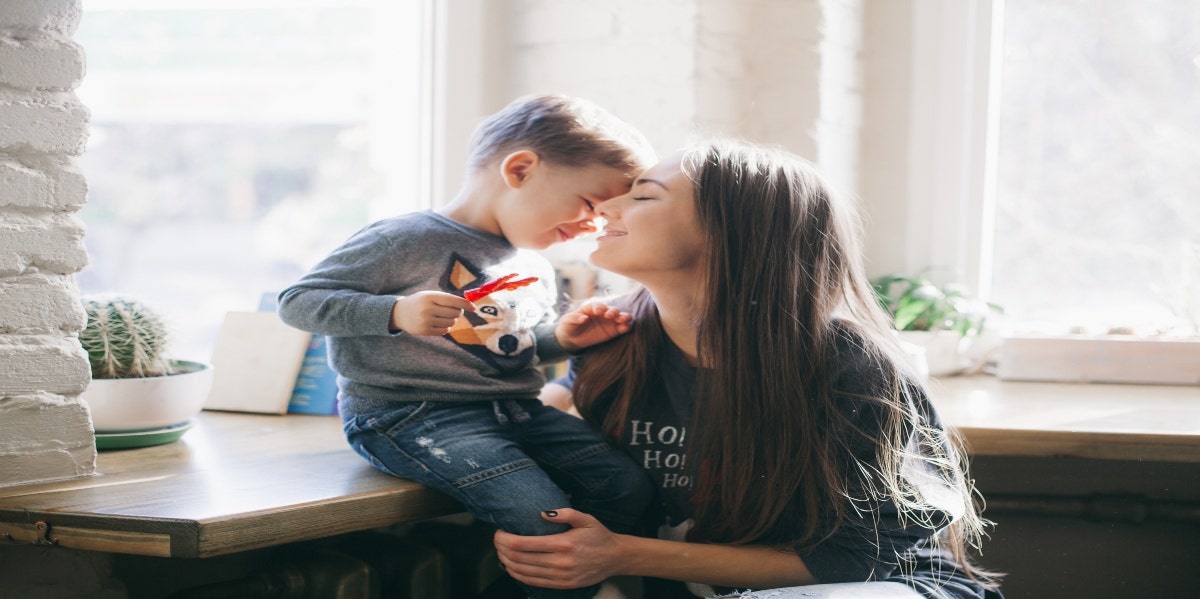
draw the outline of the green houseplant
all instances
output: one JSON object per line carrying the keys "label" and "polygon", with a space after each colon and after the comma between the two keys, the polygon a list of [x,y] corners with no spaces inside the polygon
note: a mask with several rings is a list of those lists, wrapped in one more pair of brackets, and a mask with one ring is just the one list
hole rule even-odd
{"label": "green houseplant", "polygon": [[924,331],[947,330],[954,331],[964,338],[981,333],[988,315],[1004,312],[1000,306],[969,296],[962,286],[954,284],[942,286],[935,285],[929,278],[919,275],[888,274],[871,280],[878,301],[892,317],[895,328],[900,331]]}
{"label": "green houseplant", "polygon": [[88,322],[79,335],[80,344],[87,353],[91,367],[92,381],[82,397],[89,406],[99,443],[102,434],[140,432],[152,433],[167,430],[185,430],[192,417],[202,409],[211,385],[211,366],[205,363],[170,359],[167,353],[169,342],[168,326],[160,314],[136,299],[119,296],[85,296],[82,301]]}
{"label": "green houseplant", "polygon": [[966,368],[968,360],[964,357],[969,339],[981,333],[989,316],[1004,312],[1000,306],[969,295],[961,285],[952,284],[940,286],[924,275],[887,274],[871,280],[877,301],[889,313],[902,341],[922,348],[929,375],[937,376],[953,374]]}

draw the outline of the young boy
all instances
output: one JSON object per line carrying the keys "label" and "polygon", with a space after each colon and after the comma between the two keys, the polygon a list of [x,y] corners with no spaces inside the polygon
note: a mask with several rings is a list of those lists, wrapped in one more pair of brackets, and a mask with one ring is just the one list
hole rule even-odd
{"label": "young boy", "polygon": [[[462,502],[474,516],[510,533],[543,535],[563,532],[566,526],[545,521],[540,512],[571,506],[593,515],[615,531],[632,532],[653,494],[642,468],[609,445],[583,421],[537,401],[545,379],[535,367],[628,331],[628,315],[611,310],[581,310],[557,319],[555,273],[546,259],[532,251],[593,231],[596,203],[628,191],[634,176],[654,161],[650,147],[636,130],[589,102],[553,94],[520,98],[481,124],[472,137],[465,181],[454,200],[441,209],[381,220],[358,232],[279,296],[279,316],[293,327],[328,336],[330,361],[339,375],[339,410],[350,445],[379,470],[436,488]],[[532,598],[592,598],[598,592],[595,586],[574,591],[525,587]]]}

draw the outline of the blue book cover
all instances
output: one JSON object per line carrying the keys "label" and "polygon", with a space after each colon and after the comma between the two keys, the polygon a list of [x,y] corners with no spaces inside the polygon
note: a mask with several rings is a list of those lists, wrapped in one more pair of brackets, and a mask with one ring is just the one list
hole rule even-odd
{"label": "blue book cover", "polygon": [[328,364],[325,336],[314,334],[303,360],[288,407],[288,413],[320,414],[328,415],[337,413],[337,393],[336,374]]}
{"label": "blue book cover", "polygon": [[[293,413],[329,415],[337,414],[337,393],[336,374],[329,365],[327,356],[326,339],[323,335],[313,334],[295,383],[288,407],[287,412]],[[276,294],[264,293],[260,298],[259,311],[273,311],[277,309]]]}

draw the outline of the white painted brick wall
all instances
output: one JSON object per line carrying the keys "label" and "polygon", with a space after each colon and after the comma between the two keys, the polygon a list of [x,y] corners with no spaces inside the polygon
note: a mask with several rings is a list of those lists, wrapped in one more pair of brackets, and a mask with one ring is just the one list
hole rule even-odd
{"label": "white painted brick wall", "polygon": [[818,149],[816,161],[829,181],[837,188],[846,193],[858,195],[858,187],[863,104],[862,79],[862,38],[864,13],[863,0],[820,0],[824,17],[818,52],[822,58],[822,68],[818,84],[821,110],[814,129]]}
{"label": "white painted brick wall", "polygon": [[48,38],[67,41],[74,35],[79,23],[82,9],[81,0],[4,0],[0,5],[0,36],[16,40]]}
{"label": "white painted brick wall", "polygon": [[34,90],[68,90],[73,88],[84,69],[84,56],[83,49],[73,42],[40,38],[19,40],[11,39],[0,39],[0,64],[6,65],[4,77],[8,85]]}
{"label": "white painted brick wall", "polygon": [[696,45],[697,0],[614,0],[601,3],[578,0],[521,0],[513,2],[511,8],[511,78],[502,102],[525,93],[559,92],[591,99],[641,129],[660,153],[669,153],[690,139],[695,128],[697,60]]}
{"label": "white painted brick wall", "polygon": [[[73,93],[37,90],[0,90],[0,146],[9,152],[65,154],[76,155],[82,152],[86,141],[87,110],[80,104]],[[0,79],[5,78],[6,68],[0,75]],[[23,55],[27,58],[36,55]]]}
{"label": "white painted brick wall", "polygon": [[12,208],[37,208],[61,211],[73,211],[79,209],[86,199],[87,187],[82,173],[70,158],[56,155],[24,155],[20,156],[0,156],[0,205]]}
{"label": "white painted brick wall", "polygon": [[81,16],[81,0],[5,0],[0,3],[0,487],[93,475],[96,455],[88,408],[78,397],[90,381],[89,363],[76,338],[85,321],[74,277],[88,262],[83,240],[85,228],[76,215],[86,198],[86,183],[74,161],[86,144],[88,113],[73,92],[85,73],[84,51],[71,40]]}
{"label": "white painted brick wall", "polygon": [[78,292],[72,276],[39,272],[32,272],[0,280],[0,304],[6,307],[0,311],[0,331],[5,334],[42,335],[49,333],[55,337],[66,337],[69,342],[84,323],[84,317],[79,305]]}

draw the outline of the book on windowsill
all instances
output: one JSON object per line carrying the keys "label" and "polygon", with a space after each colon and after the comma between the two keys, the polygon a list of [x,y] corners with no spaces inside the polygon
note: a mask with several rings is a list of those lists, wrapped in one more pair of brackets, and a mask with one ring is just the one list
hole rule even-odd
{"label": "book on windowsill", "polygon": [[[337,376],[330,366],[328,360],[326,336],[311,333],[298,373],[295,378],[287,407],[287,413],[330,415],[337,414]],[[277,310],[277,294],[265,293],[260,298],[259,311],[273,312]]]}
{"label": "book on windowsill", "polygon": [[204,408],[210,410],[218,410],[276,414],[285,414],[312,335],[284,324],[274,312],[250,311],[234,311],[226,314],[218,334],[211,361],[214,367],[212,387]]}
{"label": "book on windowsill", "polygon": [[329,365],[328,361],[325,336],[313,334],[311,339],[300,370],[296,378],[293,391],[288,406],[287,413],[296,413],[330,415],[337,414],[337,396],[338,390],[335,373]]}

